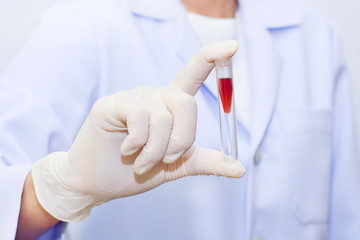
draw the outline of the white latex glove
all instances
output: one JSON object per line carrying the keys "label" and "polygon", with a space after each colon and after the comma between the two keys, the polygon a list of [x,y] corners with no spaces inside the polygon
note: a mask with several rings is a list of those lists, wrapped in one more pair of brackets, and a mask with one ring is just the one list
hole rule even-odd
{"label": "white latex glove", "polygon": [[198,148],[192,145],[195,138],[197,107],[193,96],[198,90],[214,66],[214,59],[230,58],[236,51],[239,45],[234,41],[226,41],[203,47],[187,65],[179,75],[172,85],[158,89],[147,87],[140,87],[130,91],[119,92],[111,96],[102,98],[96,102],[75,140],[69,152],[59,152],[53,153],[38,161],[32,169],[33,180],[38,201],[46,211],[56,218],[63,221],[80,221],[86,218],[93,207],[113,199],[138,194],[149,190],[163,183],[190,175],[214,175],[240,178],[246,173],[240,162],[232,159],[215,150]]}

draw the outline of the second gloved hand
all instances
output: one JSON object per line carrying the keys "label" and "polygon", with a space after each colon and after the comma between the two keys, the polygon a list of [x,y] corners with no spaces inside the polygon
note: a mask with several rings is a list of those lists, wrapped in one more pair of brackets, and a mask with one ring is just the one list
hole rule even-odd
{"label": "second gloved hand", "polygon": [[97,101],[78,134],[69,152],[56,152],[38,161],[32,169],[32,174],[37,197],[39,202],[46,211],[56,218],[63,221],[80,221],[87,217],[93,207],[113,199],[138,194],[149,190],[165,182],[173,180],[190,175],[217,175],[229,177],[242,177],[245,172],[240,162],[232,159],[215,150],[198,148],[192,145],[195,139],[197,110],[195,101],[193,97],[214,66],[214,59],[230,58],[237,50],[237,43],[232,40],[206,46],[200,50],[179,75],[172,85],[158,89],[147,87],[140,87],[130,91],[119,92],[111,96],[105,97]]}

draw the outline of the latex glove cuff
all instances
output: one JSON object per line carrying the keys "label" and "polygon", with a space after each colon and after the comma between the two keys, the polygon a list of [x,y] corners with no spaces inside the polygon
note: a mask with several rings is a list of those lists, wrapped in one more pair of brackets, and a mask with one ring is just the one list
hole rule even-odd
{"label": "latex glove cuff", "polygon": [[93,207],[102,203],[98,201],[93,196],[79,192],[70,187],[65,178],[58,173],[63,173],[62,169],[67,162],[66,160],[68,155],[68,152],[55,152],[36,162],[32,169],[32,174],[36,195],[39,203],[49,214],[58,219],[65,222],[72,222],[81,221],[88,217]]}

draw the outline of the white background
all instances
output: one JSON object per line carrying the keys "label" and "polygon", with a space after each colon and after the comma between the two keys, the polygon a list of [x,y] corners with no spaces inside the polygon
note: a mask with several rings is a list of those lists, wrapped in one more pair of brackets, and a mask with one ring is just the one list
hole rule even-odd
{"label": "white background", "polygon": [[[342,38],[344,52],[346,57],[352,78],[354,105],[357,123],[358,149],[360,149],[360,59],[360,0],[305,0],[311,5],[323,12],[333,20],[339,27]],[[39,22],[42,14],[50,5],[55,0],[0,0],[0,75],[9,63],[14,57]]]}

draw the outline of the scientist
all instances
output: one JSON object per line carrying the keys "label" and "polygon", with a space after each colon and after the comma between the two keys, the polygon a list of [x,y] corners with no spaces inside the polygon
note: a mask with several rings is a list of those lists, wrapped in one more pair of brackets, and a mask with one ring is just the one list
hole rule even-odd
{"label": "scientist", "polygon": [[[91,128],[81,127],[87,116],[98,99],[144,85],[156,88],[168,86],[203,44],[232,38],[239,42],[239,49],[234,58],[234,91],[236,103],[239,160],[244,164],[247,174],[241,180],[210,177],[194,177],[172,182],[135,197],[117,199],[92,209],[91,214],[81,222],[55,225],[41,239],[207,239],[302,239],[358,239],[360,233],[360,168],[357,156],[348,73],[340,50],[337,30],[324,16],[297,0],[201,0],[59,0],[45,15],[40,26],[3,76],[0,89],[0,130],[1,134],[0,153],[2,167],[1,182],[2,200],[0,233],[9,238],[14,237],[16,228],[22,224],[18,219],[24,180],[35,162],[33,179],[36,187],[38,179],[48,178],[41,167],[59,170],[66,186],[69,178],[84,188],[83,173],[89,169],[78,166],[91,152],[82,154],[79,145],[88,146],[97,153],[95,144],[86,137]],[[195,96],[198,108],[195,145],[199,147],[219,149],[220,141],[215,80],[212,72]],[[91,200],[92,190],[101,187],[94,182],[86,187],[85,198],[80,194],[76,204],[94,206],[110,198],[104,197]],[[44,159],[55,157],[67,158],[69,171],[63,166],[42,164],[42,158],[50,152],[68,152],[69,154],[52,154]],[[153,162],[135,162],[135,170],[146,175],[159,168],[163,163],[153,166]],[[61,220],[66,211],[52,204],[56,208],[47,212]],[[40,204],[48,208],[42,199],[51,199],[47,191],[43,193],[38,192]],[[195,63],[190,65],[201,80],[204,74]],[[100,176],[116,170],[110,166],[104,173],[90,162]],[[89,212],[86,206],[81,216],[63,220],[82,220]],[[107,187],[102,195],[112,192]]]}

